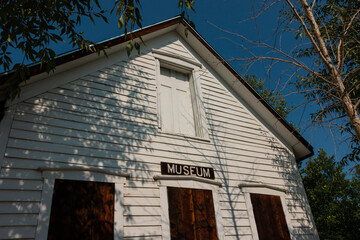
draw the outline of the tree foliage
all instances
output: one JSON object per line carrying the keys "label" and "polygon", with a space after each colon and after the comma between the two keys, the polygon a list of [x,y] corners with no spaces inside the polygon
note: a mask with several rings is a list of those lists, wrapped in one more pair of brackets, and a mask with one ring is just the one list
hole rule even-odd
{"label": "tree foliage", "polygon": [[[317,103],[319,108],[311,114],[311,118],[315,122],[321,123],[325,122],[333,126],[338,127],[338,132],[351,134],[350,144],[353,151],[347,157],[347,159],[354,160],[359,160],[360,151],[359,147],[360,133],[359,105],[360,101],[360,19],[359,15],[360,11],[360,1],[344,0],[322,0],[316,1],[310,6],[306,4],[306,1],[302,1],[300,5],[286,12],[289,19],[304,20],[295,31],[295,38],[310,41],[312,44],[300,47],[296,53],[296,57],[304,60],[313,62],[314,66],[313,70],[302,76],[299,75],[296,81],[296,86],[305,96],[309,101],[313,101]],[[299,14],[300,18],[296,19],[294,12]]]}
{"label": "tree foliage", "polygon": [[319,233],[320,239],[327,240],[345,240],[358,239],[360,232],[360,175],[357,171],[350,179],[344,171],[344,164],[338,163],[334,161],[334,156],[329,157],[323,149],[319,149],[317,157],[311,158],[300,171],[317,228]]}
{"label": "tree foliage", "polygon": [[[0,37],[0,63],[6,72],[10,73],[11,77],[1,78],[0,85],[0,102],[4,102],[10,96],[13,98],[18,95],[20,90],[19,84],[27,79],[30,75],[28,67],[25,63],[40,63],[40,67],[48,73],[55,68],[55,64],[56,52],[51,48],[52,44],[60,42],[66,42],[73,48],[77,48],[87,52],[96,52],[99,54],[104,50],[102,46],[94,43],[90,40],[85,38],[79,28],[84,21],[95,23],[99,19],[103,21],[108,22],[106,15],[106,10],[102,9],[101,2],[97,0],[66,0],[62,1],[54,0],[2,0],[0,3],[0,24],[1,28]],[[114,0],[114,6],[111,13],[118,15],[118,27],[124,31],[125,36],[133,37],[141,37],[126,34],[138,27],[142,28],[141,4],[141,0]],[[182,16],[187,18],[192,25],[194,24],[189,20],[188,11],[195,11],[193,7],[195,1],[191,0],[178,0],[178,6]],[[134,49],[140,50],[140,42],[131,40],[126,47],[128,54]],[[12,60],[12,53],[15,51],[21,51],[23,55],[23,61],[14,63]]]}
{"label": "tree foliage", "polygon": [[[25,64],[27,62],[34,63],[39,62],[45,71],[49,72],[54,68],[56,53],[50,46],[53,43],[63,42],[68,41],[71,47],[76,48],[80,48],[86,51],[99,51],[90,40],[84,38],[82,32],[78,31],[76,27],[80,25],[85,18],[89,18],[93,23],[97,17],[107,21],[104,15],[105,11],[101,9],[98,1],[80,0],[56,1],[47,1],[43,0],[35,1],[0,1],[0,25],[3,27],[0,35],[0,63],[6,72],[12,70],[15,74],[5,82],[1,82],[1,89],[5,96],[9,89],[13,97],[19,93],[18,84],[29,76],[29,71]],[[15,50],[21,51],[23,55],[22,62],[13,63],[11,56]]]}
{"label": "tree foliage", "polygon": [[[246,70],[257,62],[263,63],[268,60],[267,70],[271,70],[277,62],[289,64],[287,71],[289,79],[285,82],[279,84],[295,83],[297,93],[304,93],[305,100],[301,105],[305,106],[309,103],[314,103],[307,110],[313,111],[311,115],[312,123],[317,126],[321,125],[331,130],[333,136],[340,132],[353,151],[345,159],[359,160],[360,148],[360,119],[359,115],[360,99],[360,41],[360,1],[350,0],[320,0],[316,1],[298,0],[264,0],[260,3],[253,1],[258,8],[250,19],[257,25],[259,16],[274,6],[278,6],[282,9],[272,41],[263,41],[262,34],[258,31],[258,40],[252,40],[241,34],[224,31],[242,39],[239,45],[249,54],[232,60],[243,61]],[[289,32],[295,35],[296,41],[283,41],[289,37]],[[294,81],[294,76],[298,77]],[[283,86],[287,88],[292,86]]]}
{"label": "tree foliage", "polygon": [[281,92],[273,90],[269,90],[269,89],[265,87],[264,82],[254,75],[246,75],[245,77],[245,81],[263,98],[267,101],[280,116],[285,119],[286,117],[292,109],[292,107],[288,107],[284,97],[283,96]]}

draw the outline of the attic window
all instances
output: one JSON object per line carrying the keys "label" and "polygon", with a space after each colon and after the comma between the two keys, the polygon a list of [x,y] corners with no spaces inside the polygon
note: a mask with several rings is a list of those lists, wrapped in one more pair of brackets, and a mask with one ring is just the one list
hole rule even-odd
{"label": "attic window", "polygon": [[204,139],[208,139],[207,127],[205,116],[205,112],[201,95],[199,79],[198,74],[199,66],[185,61],[181,59],[176,58],[176,56],[172,57],[167,54],[164,58],[158,51],[155,55],[157,58],[157,81],[158,103],[158,110],[159,128],[165,133],[181,134],[181,135],[193,137],[198,137]]}
{"label": "attic window", "polygon": [[159,84],[160,100],[159,102],[161,111],[160,112],[161,125],[161,129],[167,132],[186,134],[185,135],[195,136],[195,128],[194,111],[193,104],[191,100],[190,83],[190,78],[189,74],[179,72],[166,68],[161,67],[160,70]]}

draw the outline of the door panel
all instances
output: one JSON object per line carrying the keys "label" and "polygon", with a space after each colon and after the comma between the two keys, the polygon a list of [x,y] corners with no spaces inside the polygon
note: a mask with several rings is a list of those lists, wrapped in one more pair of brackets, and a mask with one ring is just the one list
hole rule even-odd
{"label": "door panel", "polygon": [[260,240],[271,240],[275,239],[284,240],[290,240],[290,236],[287,225],[281,202],[280,196],[275,196],[259,194],[250,194],[257,229]]}
{"label": "door panel", "polygon": [[168,187],[169,214],[170,222],[171,240],[180,239],[209,240],[219,239],[217,237],[215,214],[212,195],[212,191],[210,190],[193,189]]}
{"label": "door panel", "polygon": [[63,239],[82,239],[96,239],[109,240],[113,239],[114,233],[114,193],[115,187],[113,183],[91,182],[83,181],[61,180],[56,180],[55,183],[51,211],[50,221],[49,226],[48,239],[52,240]]}

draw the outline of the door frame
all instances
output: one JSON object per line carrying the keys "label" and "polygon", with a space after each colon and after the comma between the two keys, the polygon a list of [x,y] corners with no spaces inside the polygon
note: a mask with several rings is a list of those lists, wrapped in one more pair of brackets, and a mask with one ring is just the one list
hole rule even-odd
{"label": "door frame", "polygon": [[295,237],[294,229],[291,223],[291,217],[287,206],[285,196],[286,198],[286,190],[282,188],[264,184],[239,184],[239,188],[240,188],[244,195],[250,223],[250,225],[253,237],[254,240],[259,240],[257,228],[252,204],[250,194],[254,193],[255,194],[259,194],[275,196],[279,196],[287,225],[291,239],[293,240],[297,239]]}
{"label": "door frame", "polygon": [[118,240],[123,239],[123,227],[124,223],[123,218],[123,207],[124,203],[123,196],[124,185],[127,179],[130,175],[126,173],[121,173],[109,170],[95,168],[73,167],[45,167],[37,169],[42,172],[43,184],[38,221],[36,232],[35,240],[40,240],[47,239],[51,210],[52,200],[54,189],[55,180],[58,179],[70,180],[87,181],[99,182],[114,183],[115,187],[114,200],[114,240]]}
{"label": "door frame", "polygon": [[198,178],[193,177],[181,176],[156,176],[153,178],[157,181],[160,191],[160,204],[162,209],[161,213],[162,223],[162,235],[163,239],[167,240],[171,240],[170,225],[170,221],[168,208],[169,208],[168,202],[167,187],[187,188],[194,189],[198,189],[211,190],[213,199],[215,215],[216,226],[217,234],[219,239],[224,239],[224,234],[220,204],[219,197],[219,193],[221,190],[221,183],[213,180],[206,180]]}

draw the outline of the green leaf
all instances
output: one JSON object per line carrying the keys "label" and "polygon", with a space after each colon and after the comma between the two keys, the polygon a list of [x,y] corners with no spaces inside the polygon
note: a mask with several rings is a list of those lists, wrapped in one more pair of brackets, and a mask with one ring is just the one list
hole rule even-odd
{"label": "green leaf", "polygon": [[136,49],[138,54],[140,54],[140,48],[141,48],[139,43],[137,42],[135,42],[134,45],[135,49]]}
{"label": "green leaf", "polygon": [[127,43],[126,47],[127,54],[129,57],[133,49],[133,44],[130,42],[128,42],[128,45]]}
{"label": "green leaf", "polygon": [[123,15],[119,18],[118,23],[118,28],[120,29],[124,26],[124,22]]}
{"label": "green leaf", "polygon": [[98,8],[102,8],[101,7],[99,3],[98,0],[94,0],[94,1]]}
{"label": "green leaf", "polygon": [[105,16],[101,15],[100,16],[103,20],[104,21],[108,24],[109,24],[109,22],[107,18]]}
{"label": "green leaf", "polygon": [[189,25],[194,29],[195,29],[195,25],[193,21],[189,21]]}
{"label": "green leaf", "polygon": [[179,0],[178,5],[179,8],[183,6],[183,0]]}
{"label": "green leaf", "polygon": [[93,24],[95,24],[95,21],[92,15],[90,13],[89,17]]}

